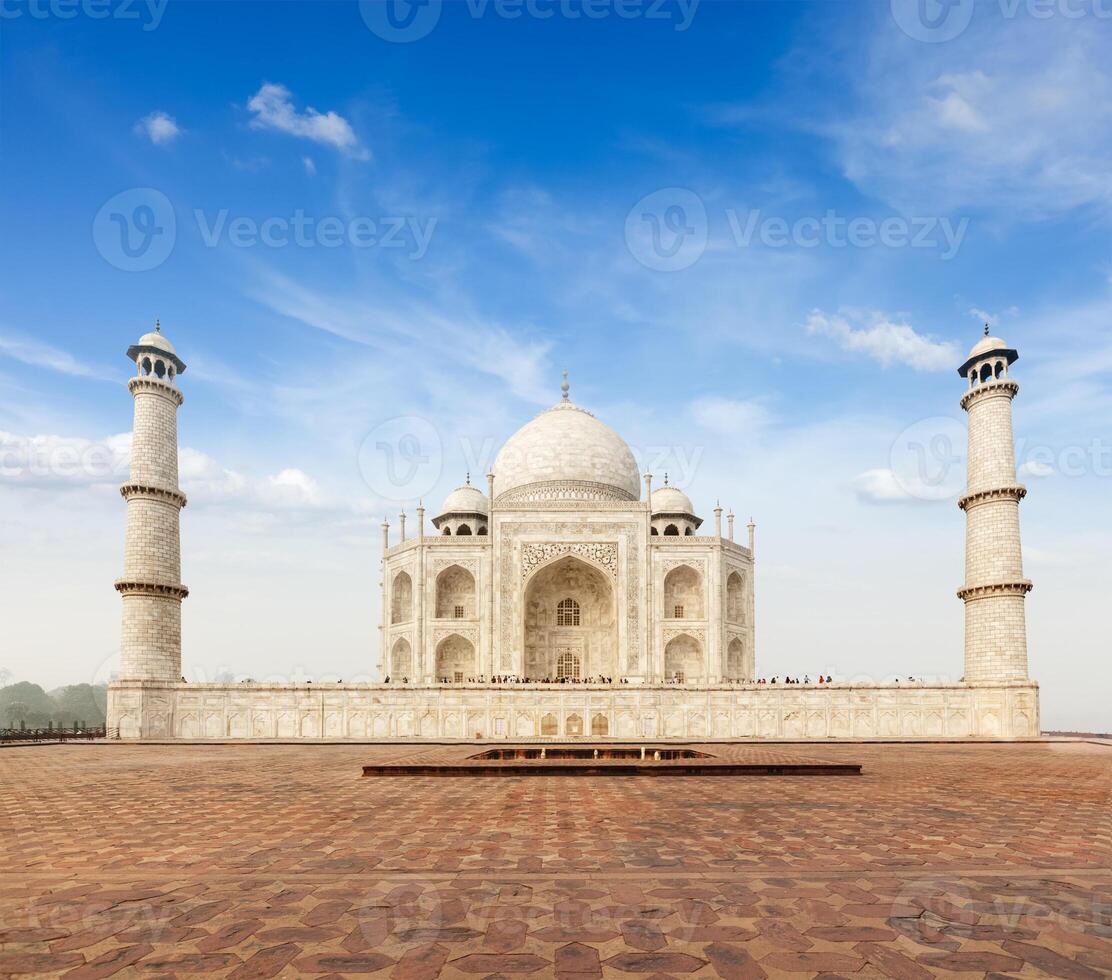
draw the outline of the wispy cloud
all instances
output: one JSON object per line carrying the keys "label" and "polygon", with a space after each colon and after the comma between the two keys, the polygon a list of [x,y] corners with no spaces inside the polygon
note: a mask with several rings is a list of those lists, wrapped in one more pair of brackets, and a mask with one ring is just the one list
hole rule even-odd
{"label": "wispy cloud", "polygon": [[1107,217],[1112,215],[1112,186],[1106,162],[1112,149],[1112,68],[1107,57],[1107,21],[1097,18],[1015,16],[1003,22],[994,5],[979,6],[972,24],[961,36],[940,46],[907,41],[889,22],[886,7],[861,59],[846,66],[847,80],[856,98],[839,100],[837,113],[817,126],[832,138],[844,173],[864,190],[908,210],[992,209],[1006,217],[1035,217],[1059,214],[1081,205],[1096,205]]}
{"label": "wispy cloud", "polygon": [[700,426],[718,433],[735,438],[755,435],[768,423],[770,416],[766,406],[755,400],[737,400],[716,396],[705,396],[694,401],[690,406],[691,415]]}
{"label": "wispy cloud", "polygon": [[457,310],[449,314],[430,306],[402,299],[394,305],[372,303],[356,297],[328,295],[270,270],[262,272],[259,284],[248,291],[259,302],[278,313],[356,344],[396,353],[416,375],[420,370],[419,360],[413,358],[414,351],[451,352],[455,365],[500,379],[517,397],[540,404],[550,401],[552,385],[542,370],[551,343],[522,336],[523,329],[514,330],[478,315]]}
{"label": "wispy cloud", "polygon": [[134,131],[137,135],[144,136],[156,145],[167,145],[171,143],[181,135],[182,130],[174,118],[162,110],[157,110],[140,119],[135,125]]}
{"label": "wispy cloud", "polygon": [[117,376],[104,369],[84,363],[67,352],[46,344],[16,336],[0,334],[0,356],[5,356],[25,364],[50,370],[77,377],[85,377],[103,380],[118,380]]}
{"label": "wispy cloud", "polygon": [[805,326],[808,334],[830,338],[845,352],[865,354],[885,367],[902,364],[920,371],[945,370],[956,366],[960,361],[958,347],[950,342],[942,342],[920,334],[908,323],[894,320],[887,315],[877,312],[866,314],[854,313],[828,314],[816,309],[809,314]]}
{"label": "wispy cloud", "polygon": [[248,101],[247,108],[254,114],[250,125],[255,128],[272,130],[333,147],[357,159],[369,159],[370,153],[360,142],[350,124],[344,117],[333,111],[322,113],[311,107],[299,112],[294,104],[291,91],[281,84],[265,83]]}

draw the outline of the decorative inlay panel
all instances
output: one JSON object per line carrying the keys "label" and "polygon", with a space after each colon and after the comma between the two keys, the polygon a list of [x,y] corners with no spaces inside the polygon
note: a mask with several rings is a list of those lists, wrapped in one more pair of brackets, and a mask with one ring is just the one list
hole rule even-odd
{"label": "decorative inlay panel", "polygon": [[479,631],[477,627],[459,627],[437,628],[432,630],[432,642],[434,648],[440,644],[444,639],[452,635],[457,635],[470,642],[477,648],[479,641]]}
{"label": "decorative inlay panel", "polygon": [[567,542],[565,543],[527,543],[522,547],[521,580],[526,579],[533,571],[555,559],[569,555],[587,559],[597,565],[613,579],[617,578],[618,558],[617,544],[607,542]]}
{"label": "decorative inlay panel", "polygon": [[457,565],[468,571],[473,575],[477,575],[478,569],[478,560],[473,558],[459,558],[438,558],[433,561],[432,566],[434,576],[438,574],[446,568]]}
{"label": "decorative inlay panel", "polygon": [[681,635],[688,635],[699,641],[701,644],[705,644],[706,636],[705,629],[701,628],[667,627],[663,629],[663,638],[665,645],[671,640]]}
{"label": "decorative inlay panel", "polygon": [[503,506],[521,503],[568,501],[630,501],[635,500],[630,494],[620,488],[605,484],[582,481],[546,481],[518,487],[496,496],[496,505]]}

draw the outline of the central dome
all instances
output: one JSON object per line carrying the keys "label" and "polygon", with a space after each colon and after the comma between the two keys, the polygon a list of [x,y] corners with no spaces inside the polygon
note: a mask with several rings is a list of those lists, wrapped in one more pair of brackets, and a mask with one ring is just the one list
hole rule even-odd
{"label": "central dome", "polygon": [[507,440],[493,463],[496,498],[500,502],[560,500],[637,500],[640,496],[640,479],[637,464],[627,444],[618,434],[587,411],[567,401],[566,399],[538,415]]}

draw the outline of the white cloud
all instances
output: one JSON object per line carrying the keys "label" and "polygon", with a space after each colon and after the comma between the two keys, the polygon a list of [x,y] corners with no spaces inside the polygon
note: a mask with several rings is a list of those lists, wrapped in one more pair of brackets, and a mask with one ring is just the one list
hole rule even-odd
{"label": "white cloud", "polygon": [[865,354],[885,367],[895,364],[903,364],[919,371],[945,370],[956,367],[960,360],[958,348],[953,343],[937,341],[918,333],[909,323],[895,321],[879,311],[868,314],[828,314],[816,309],[809,314],[805,325],[808,334],[832,338],[841,349],[848,352]]}
{"label": "white cloud", "polygon": [[906,491],[892,469],[879,468],[866,471],[858,475],[853,482],[854,491],[861,501],[871,503],[883,503],[910,502],[915,499]]}
{"label": "white cloud", "polygon": [[[39,489],[59,489],[119,484],[129,473],[132,433],[121,433],[98,440],[53,434],[26,436],[0,430],[0,485],[12,487],[24,486]],[[294,510],[323,510],[362,512],[364,506],[343,504],[327,496],[313,477],[298,468],[285,468],[276,473],[255,477],[225,467],[212,457],[196,449],[181,447],[179,451],[179,483],[194,505],[238,506],[263,512]]]}
{"label": "white cloud", "polygon": [[698,424],[710,430],[734,437],[754,434],[769,422],[769,413],[763,405],[754,400],[733,400],[716,396],[705,396],[694,401],[690,407],[691,414]]}
{"label": "white cloud", "polygon": [[306,156],[302,158],[303,166],[307,174],[311,176],[315,175],[317,171],[315,163],[311,157]]}
{"label": "white cloud", "polygon": [[117,377],[80,361],[69,353],[39,342],[19,337],[0,335],[0,354],[29,365],[48,369],[72,376],[95,378],[102,380],[119,380]]}
{"label": "white cloud", "polygon": [[139,120],[135,125],[134,130],[137,135],[144,136],[156,145],[166,145],[172,142],[181,135],[182,131],[175,119],[163,111],[159,110],[151,113]]}
{"label": "white cloud", "polygon": [[834,139],[844,173],[864,190],[902,209],[938,214],[961,208],[995,209],[1006,216],[1037,217],[1058,214],[1080,205],[1097,205],[1112,215],[1112,185],[1106,162],[1112,151],[1112,65],[1108,58],[1108,25],[1099,18],[1034,18],[1020,14],[1003,22],[995,4],[979,4],[972,24],[960,37],[940,45],[915,43],[893,28],[885,5],[863,59],[847,66],[847,79],[855,98],[838,100],[838,117],[815,127]]}
{"label": "white cloud", "polygon": [[255,115],[250,124],[255,128],[274,130],[322,144],[332,146],[360,159],[369,159],[369,153],[360,143],[348,121],[333,110],[323,114],[310,106],[303,112],[298,111],[292,102],[292,93],[283,85],[265,82],[248,102],[246,107]]}
{"label": "white cloud", "polygon": [[1044,462],[1037,460],[1029,460],[1020,465],[1018,472],[1020,477],[1033,477],[1040,478],[1054,475],[1055,471],[1054,467]]}
{"label": "white cloud", "polygon": [[51,486],[60,488],[117,482],[127,475],[131,434],[115,435],[99,441],[78,437],[47,434],[28,436],[0,431],[0,483],[38,487]]}

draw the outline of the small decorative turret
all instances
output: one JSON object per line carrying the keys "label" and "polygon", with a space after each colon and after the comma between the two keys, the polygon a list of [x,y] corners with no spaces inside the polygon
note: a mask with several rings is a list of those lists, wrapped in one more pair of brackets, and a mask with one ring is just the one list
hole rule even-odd
{"label": "small decorative turret", "polygon": [[451,492],[445,500],[440,513],[432,519],[432,523],[442,535],[449,536],[487,535],[488,531],[489,513],[490,508],[487,496],[470,484],[469,472],[464,485]]}
{"label": "small decorative turret", "polygon": [[663,485],[650,493],[651,517],[650,534],[665,536],[692,536],[702,523],[702,519],[695,515],[690,498],[676,487],[669,485],[669,477],[665,472]]}

